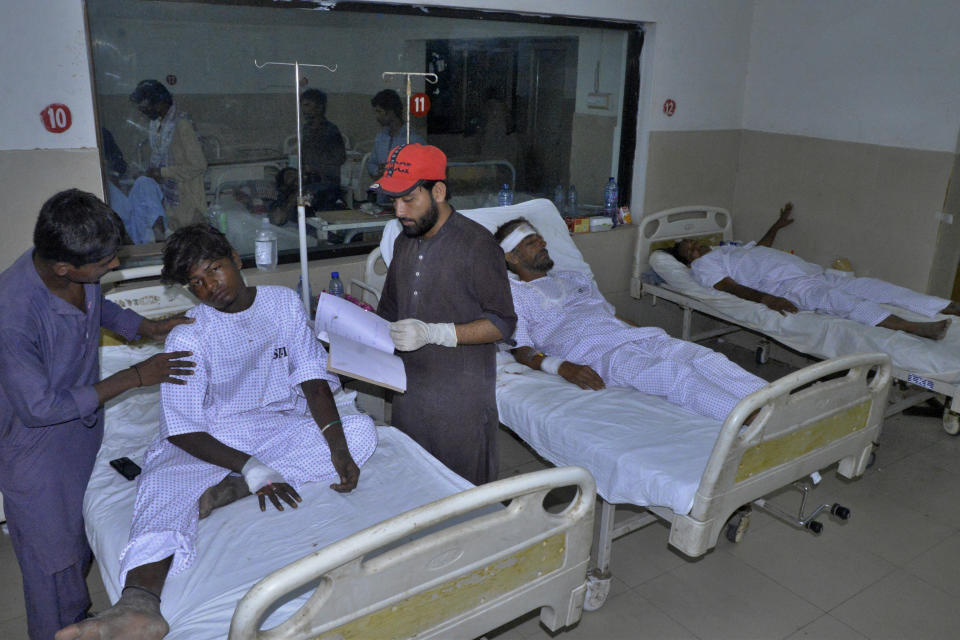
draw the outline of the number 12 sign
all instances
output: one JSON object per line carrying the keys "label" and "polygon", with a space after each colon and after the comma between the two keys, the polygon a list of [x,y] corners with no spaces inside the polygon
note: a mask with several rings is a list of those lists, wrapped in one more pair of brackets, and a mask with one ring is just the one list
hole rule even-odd
{"label": "number 12 sign", "polygon": [[70,110],[66,105],[58,103],[53,103],[44,108],[40,114],[43,124],[47,131],[54,133],[62,133],[69,129],[72,123],[72,116]]}
{"label": "number 12 sign", "polygon": [[425,93],[420,92],[410,96],[410,114],[416,117],[423,117],[429,112],[431,105],[429,96]]}

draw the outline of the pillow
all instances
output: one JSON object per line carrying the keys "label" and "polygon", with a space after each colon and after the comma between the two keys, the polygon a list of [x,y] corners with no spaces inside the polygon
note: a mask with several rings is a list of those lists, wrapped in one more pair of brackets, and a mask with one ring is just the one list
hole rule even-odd
{"label": "pillow", "polygon": [[657,250],[650,254],[649,263],[654,272],[662,278],[671,286],[683,290],[689,290],[691,287],[702,288],[693,278],[688,267],[677,260],[673,255],[661,250]]}
{"label": "pillow", "polygon": [[[545,240],[556,270],[569,271],[578,271],[593,276],[592,272],[571,237],[565,222],[551,201],[541,198],[510,206],[485,208],[459,211],[460,213],[485,227],[492,233],[502,224],[517,217],[524,217],[536,228]],[[398,220],[394,219],[385,226],[380,245],[380,249],[385,263],[389,266],[395,239],[401,232],[401,226]]]}

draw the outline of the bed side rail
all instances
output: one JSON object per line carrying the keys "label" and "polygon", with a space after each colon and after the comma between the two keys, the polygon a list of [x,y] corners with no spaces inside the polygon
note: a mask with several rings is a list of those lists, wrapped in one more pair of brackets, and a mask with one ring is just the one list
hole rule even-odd
{"label": "bed side rail", "polygon": [[[301,559],[273,573],[254,585],[239,603],[231,623],[229,640],[322,638],[417,637],[476,637],[540,606],[542,620],[552,631],[574,623],[580,618],[585,592],[585,579],[592,539],[595,486],[592,476],[580,467],[563,467],[517,476],[464,491],[383,521]],[[263,619],[278,600],[319,580],[319,585],[299,611],[271,630],[258,630]],[[543,497],[554,487],[578,485],[578,495],[562,513],[549,513],[542,508]],[[496,510],[430,533],[367,559],[367,555],[422,530],[492,505]],[[499,509],[500,503],[509,500],[509,505]]]}
{"label": "bed side rail", "polygon": [[[690,515],[675,518],[670,542],[689,555],[699,555],[712,547],[727,518],[739,507],[839,461],[838,474],[848,478],[858,477],[865,469],[874,443],[879,436],[892,375],[890,359],[885,353],[851,355],[819,362],[783,377],[740,401],[725,421],[698,488]],[[748,426],[743,423],[758,410],[757,414]]]}

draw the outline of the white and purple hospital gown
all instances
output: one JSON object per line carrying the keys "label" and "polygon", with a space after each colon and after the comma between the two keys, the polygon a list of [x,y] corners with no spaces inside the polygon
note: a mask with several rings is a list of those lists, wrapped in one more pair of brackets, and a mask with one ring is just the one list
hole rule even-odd
{"label": "white and purple hospital gown", "polygon": [[646,393],[665,397],[669,401],[702,415],[723,421],[740,399],[764,386],[765,381],[749,373],[720,354],[694,343],[672,338],[659,328],[631,326],[615,317],[613,307],[603,297],[592,280],[586,274],[570,271],[558,271],[529,282],[510,280],[518,320],[514,338],[517,347],[526,346],[573,363],[587,365],[596,371],[607,385],[631,387]]}
{"label": "white and purple hospital gown", "polygon": [[724,245],[712,248],[710,252],[693,261],[690,266],[693,278],[701,285],[709,288],[728,277],[740,284],[765,293],[791,300],[800,310],[813,311],[841,317],[874,326],[892,314],[890,310],[879,305],[886,304],[909,310],[931,318],[941,311],[949,304],[949,300],[923,294],[873,278],[859,278],[824,272],[823,268],[791,254],[751,242],[743,246]]}
{"label": "white and purple hospital gown", "polygon": [[[205,490],[221,481],[230,470],[199,460],[168,441],[167,436],[205,431],[226,445],[252,455],[281,474],[295,489],[307,482],[336,480],[339,476],[332,464],[327,444],[309,410],[299,383],[313,379],[327,380],[333,392],[340,387],[338,377],[326,371],[327,353],[311,333],[300,299],[291,289],[274,286],[259,286],[252,307],[238,313],[224,313],[202,304],[187,312],[196,322],[176,327],[166,339],[165,351],[191,350],[197,366],[185,385],[163,384],[160,435],[146,453],[144,468],[140,476],[129,542],[121,555],[121,584],[130,569],[174,555],[170,576],[188,568],[195,557],[198,520],[198,500]],[[375,450],[377,438],[372,420],[363,414],[342,416],[343,430],[354,461],[361,466]]]}

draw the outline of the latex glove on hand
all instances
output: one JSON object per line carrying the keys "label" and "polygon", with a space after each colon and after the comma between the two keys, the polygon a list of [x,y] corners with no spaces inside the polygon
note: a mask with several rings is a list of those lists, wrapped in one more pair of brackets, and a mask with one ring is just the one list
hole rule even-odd
{"label": "latex glove on hand", "polygon": [[454,323],[426,323],[420,320],[412,318],[408,318],[394,322],[389,325],[391,337],[398,351],[413,351],[419,349],[427,344],[434,344],[449,347],[457,347],[457,337]]}
{"label": "latex glove on hand", "polygon": [[240,470],[243,476],[251,493],[255,493],[269,484],[277,484],[286,482],[280,473],[264,464],[252,455]]}

